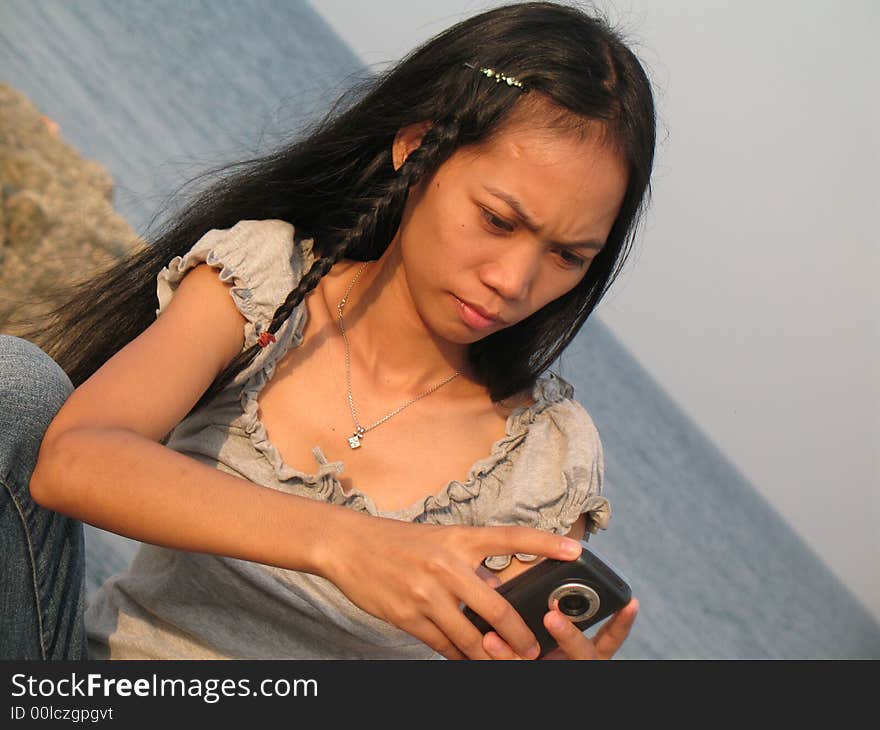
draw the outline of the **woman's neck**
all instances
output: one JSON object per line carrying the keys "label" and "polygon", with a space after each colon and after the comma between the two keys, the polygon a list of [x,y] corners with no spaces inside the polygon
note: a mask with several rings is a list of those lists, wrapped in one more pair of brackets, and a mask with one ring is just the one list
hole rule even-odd
{"label": "woman's neck", "polygon": [[[454,343],[439,338],[429,330],[415,308],[396,247],[392,244],[379,260],[367,264],[347,296],[343,314],[346,333],[349,341],[352,365],[366,374],[377,387],[398,392],[419,392],[443,380],[457,370],[468,380],[467,345]],[[326,293],[328,308],[338,323],[337,306],[362,267],[363,263],[346,261]]]}

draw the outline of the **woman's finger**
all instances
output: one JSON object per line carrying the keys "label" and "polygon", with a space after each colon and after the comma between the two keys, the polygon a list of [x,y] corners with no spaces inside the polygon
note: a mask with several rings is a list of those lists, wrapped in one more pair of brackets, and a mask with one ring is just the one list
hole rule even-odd
{"label": "woman's finger", "polygon": [[502,583],[500,578],[482,564],[481,564],[476,568],[476,573],[490,588],[497,589]]}
{"label": "woman's finger", "polygon": [[[561,658],[583,660],[599,658],[598,653],[593,641],[588,638],[563,614],[557,610],[547,612],[544,617],[544,625],[557,642],[560,650],[552,652],[546,658],[552,659]],[[560,656],[559,652],[564,653],[564,657]]]}
{"label": "woman's finger", "polygon": [[433,650],[450,660],[461,660],[467,658],[443,632],[433,623],[426,618],[406,628],[407,632],[419,639]]}
{"label": "woman's finger", "polygon": [[[448,604],[438,603],[427,616],[427,617],[446,638],[463,654],[463,658],[474,660],[488,660],[492,658],[483,647],[483,635],[477,627],[467,618],[458,606],[450,601]],[[479,582],[483,589],[493,594],[496,592]]]}
{"label": "woman's finger", "polygon": [[471,528],[475,537],[478,556],[478,561],[482,561],[485,557],[493,555],[508,555],[518,553],[536,555],[563,560],[572,560],[580,556],[583,548],[579,541],[534,528],[518,526],[492,526],[488,527]]}
{"label": "woman's finger", "polygon": [[625,607],[621,609],[599,629],[593,640],[600,658],[609,659],[615,654],[627,638],[637,615],[640,603],[634,598]]}
{"label": "woman's finger", "polygon": [[515,653],[505,641],[494,631],[489,631],[483,638],[483,647],[492,659],[499,660],[522,660],[523,658]]}
{"label": "woman's finger", "polygon": [[[462,601],[478,615],[483,618],[515,653],[529,659],[535,658],[539,652],[537,640],[521,616],[504,597],[474,575],[471,579],[467,576],[457,576],[454,591],[460,596]],[[482,635],[462,612],[458,611],[460,618],[473,629],[482,641]],[[445,625],[440,627],[446,629]]]}

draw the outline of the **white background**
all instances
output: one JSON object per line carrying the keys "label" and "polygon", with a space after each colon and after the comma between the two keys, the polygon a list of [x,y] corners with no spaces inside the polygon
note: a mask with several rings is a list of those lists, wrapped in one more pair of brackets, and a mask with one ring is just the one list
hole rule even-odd
{"label": "white background", "polygon": [[[880,67],[875,36],[880,27],[880,5],[869,0],[840,2],[634,0],[596,4],[640,56],[654,83],[660,119],[653,208],[627,268],[598,309],[598,315],[726,455],[871,610],[880,618],[880,457],[880,386],[877,379],[880,350],[877,289],[880,144]],[[450,24],[500,3],[414,0],[312,0],[314,6],[363,60],[378,70]]]}

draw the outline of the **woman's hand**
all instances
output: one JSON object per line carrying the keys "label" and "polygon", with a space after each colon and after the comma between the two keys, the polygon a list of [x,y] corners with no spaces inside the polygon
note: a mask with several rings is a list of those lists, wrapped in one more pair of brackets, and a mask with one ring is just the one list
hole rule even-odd
{"label": "woman's hand", "polygon": [[492,659],[483,644],[483,634],[462,614],[461,605],[466,604],[489,623],[512,651],[524,658],[536,658],[539,652],[536,639],[519,614],[477,571],[485,556],[524,553],[570,561],[581,554],[582,546],[578,541],[533,528],[514,526],[477,527],[432,525],[411,523],[350,512],[341,528],[335,525],[316,562],[321,567],[320,574],[336,585],[355,605],[411,634],[448,659]]}
{"label": "woman's hand", "polygon": [[[559,611],[551,611],[544,615],[544,625],[560,646],[542,657],[549,660],[576,660],[611,659],[627,638],[637,615],[639,605],[637,599],[633,598],[628,605],[620,610],[602,625],[594,637],[589,638],[573,624]],[[488,632],[484,638],[483,646],[488,654],[494,659],[521,659],[496,632]]]}

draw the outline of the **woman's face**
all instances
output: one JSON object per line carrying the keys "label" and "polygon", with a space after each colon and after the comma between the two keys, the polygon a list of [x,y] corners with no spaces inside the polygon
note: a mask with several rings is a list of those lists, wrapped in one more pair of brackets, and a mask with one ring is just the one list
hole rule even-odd
{"label": "woman's face", "polygon": [[[521,321],[575,287],[606,240],[619,211],[627,185],[626,168],[618,153],[603,141],[599,126],[587,138],[514,120],[483,146],[458,150],[433,176],[411,189],[397,237],[408,290],[421,319],[434,334],[450,342],[468,344]],[[402,129],[394,145],[396,166],[419,144],[425,126]]]}

